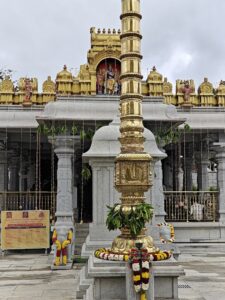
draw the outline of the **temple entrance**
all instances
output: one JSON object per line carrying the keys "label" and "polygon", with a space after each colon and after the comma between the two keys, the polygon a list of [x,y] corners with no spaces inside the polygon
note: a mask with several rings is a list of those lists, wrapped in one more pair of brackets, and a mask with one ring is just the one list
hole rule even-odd
{"label": "temple entrance", "polygon": [[120,95],[121,91],[121,84],[120,80],[121,68],[121,64],[119,60],[111,58],[107,58],[109,59],[105,59],[99,63],[99,64],[96,71],[97,80],[96,87],[96,94],[101,95]]}

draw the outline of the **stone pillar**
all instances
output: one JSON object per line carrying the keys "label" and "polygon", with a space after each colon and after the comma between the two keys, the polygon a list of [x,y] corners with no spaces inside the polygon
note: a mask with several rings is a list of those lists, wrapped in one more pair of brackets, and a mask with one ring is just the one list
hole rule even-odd
{"label": "stone pillar", "polygon": [[28,173],[27,182],[28,190],[34,190],[33,188],[35,184],[35,177],[36,167],[34,162],[30,161],[31,164],[28,167]]}
{"label": "stone pillar", "polygon": [[28,170],[27,165],[23,160],[21,166],[20,164],[19,177],[19,190],[20,192],[24,192],[27,191],[27,174]]}
{"label": "stone pillar", "polygon": [[169,191],[173,190],[173,165],[172,160],[173,162],[171,155],[171,151],[170,153],[170,157],[169,154],[167,158],[165,158],[163,172],[163,185],[164,185],[166,190]]}
{"label": "stone pillar", "polygon": [[4,208],[4,201],[5,199],[4,194],[1,193],[7,191],[7,179],[8,175],[7,168],[7,154],[5,150],[5,143],[4,141],[0,141],[0,211]]}
{"label": "stone pillar", "polygon": [[190,147],[186,149],[186,153],[184,157],[183,172],[184,170],[183,183],[183,187],[184,191],[192,191],[192,179],[193,161],[193,153],[192,148],[191,150]]}
{"label": "stone pillar", "polygon": [[9,159],[9,166],[8,164],[9,175],[8,190],[11,191],[18,191],[19,189],[19,157],[15,154],[17,153],[12,153],[10,158]]}
{"label": "stone pillar", "polygon": [[209,185],[208,170],[209,161],[208,154],[206,153],[198,153],[196,157],[197,159],[197,177],[198,189],[201,191],[208,191],[209,188],[208,183]]}
{"label": "stone pillar", "polygon": [[219,193],[219,215],[220,221],[225,222],[225,143],[214,143],[215,147],[216,153],[217,151],[216,157],[218,165],[217,168],[217,178]]}
{"label": "stone pillar", "polygon": [[155,160],[154,166],[153,168],[154,172],[153,177],[152,198],[152,204],[154,208],[154,215],[153,224],[157,224],[161,223],[165,221],[165,216],[166,214],[164,208],[164,195],[163,186],[162,181],[163,183],[162,164],[161,159],[166,158],[166,153],[163,158],[162,156],[159,160]]}
{"label": "stone pillar", "polygon": [[[114,188],[114,157],[112,158],[108,158],[94,159],[90,160],[89,164],[91,165],[93,173],[93,224],[99,225],[103,225],[103,227],[107,227],[105,225],[107,214],[107,206],[113,206],[117,202],[119,202],[119,194]],[[99,238],[103,238],[100,235]]]}
{"label": "stone pillar", "polygon": [[[61,245],[63,241],[67,240],[67,236],[70,229],[74,230],[73,210],[72,191],[73,182],[72,181],[72,160],[74,153],[74,143],[80,143],[80,137],[62,136],[57,136],[56,138],[50,139],[53,144],[54,142],[54,150],[58,158],[57,173],[57,193],[56,214],[57,220],[55,224],[55,228],[57,233],[57,239],[60,241]],[[72,260],[73,250],[73,240],[70,246],[67,247],[71,249],[70,254],[68,251],[68,261],[70,264]],[[52,268],[57,269],[58,267],[54,267]]]}
{"label": "stone pillar", "polygon": [[[8,175],[7,168],[7,156],[6,151],[0,149],[0,212],[4,207],[4,200],[5,198],[3,192],[7,191],[7,179]],[[0,145],[1,147],[1,143]]]}
{"label": "stone pillar", "polygon": [[7,190],[7,179],[8,175],[7,168],[7,155],[6,151],[0,151],[0,192],[8,191]]}

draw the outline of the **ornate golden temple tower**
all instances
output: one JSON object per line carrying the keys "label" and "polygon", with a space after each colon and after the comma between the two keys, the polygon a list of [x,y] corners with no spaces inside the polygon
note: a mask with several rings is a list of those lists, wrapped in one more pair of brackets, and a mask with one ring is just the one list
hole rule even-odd
{"label": "ornate golden temple tower", "polygon": [[[144,193],[151,187],[150,170],[150,155],[144,152],[143,122],[142,111],[142,99],[141,82],[142,78],[141,71],[141,42],[142,36],[140,30],[140,21],[142,17],[140,13],[140,0],[122,0],[122,10],[121,19],[122,23],[121,44],[121,77],[122,88],[120,100],[121,116],[121,122],[120,129],[121,135],[120,139],[121,147],[121,152],[116,159],[115,187],[121,194],[122,210],[125,214],[138,205],[145,201]],[[112,252],[117,253],[129,253],[129,251],[137,240],[143,244],[150,252],[154,251],[152,238],[145,235],[145,230],[142,230],[141,234],[135,238],[130,235],[130,230],[126,228],[121,229],[122,234],[115,239],[112,246]]]}

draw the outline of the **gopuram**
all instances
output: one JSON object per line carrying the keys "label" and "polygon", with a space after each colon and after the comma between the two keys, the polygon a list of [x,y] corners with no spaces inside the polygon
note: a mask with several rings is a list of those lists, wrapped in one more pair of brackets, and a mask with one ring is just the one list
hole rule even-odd
{"label": "gopuram", "polygon": [[[52,268],[69,268],[74,254],[87,258],[98,248],[112,248],[118,254],[134,245],[129,232],[125,230],[108,231],[106,225],[108,210],[118,204],[118,208],[129,214],[133,210],[131,206],[141,204],[143,200],[154,208],[151,224],[146,226],[155,242],[143,231],[137,240],[143,242],[149,249],[154,250],[161,246],[157,224],[166,222],[173,224],[175,231],[175,240],[182,251],[194,243],[225,242],[225,81],[214,87],[206,77],[198,88],[193,79],[185,78],[177,80],[175,86],[154,67],[146,78],[142,79],[140,64],[141,60],[140,47],[140,13],[138,0],[123,1],[122,30],[91,28],[90,33],[91,44],[87,54],[87,62],[80,66],[78,74],[72,74],[66,64],[53,80],[49,75],[42,86],[42,93],[38,88],[38,80],[34,78],[20,78],[16,85],[8,75],[0,81],[0,211],[50,210],[52,241],[56,250]],[[103,270],[108,277],[107,269],[110,263],[115,267],[114,271],[122,276],[117,278],[121,283],[125,285],[125,263],[102,261],[92,256],[88,265],[81,273],[80,285],[77,298],[93,292],[93,276],[88,276],[89,271],[96,275]],[[174,283],[182,272],[176,265],[174,273]],[[163,272],[167,273],[167,260],[163,266]],[[114,186],[114,176],[116,172],[116,190]],[[156,286],[161,284],[160,279],[155,281]],[[121,125],[118,117],[120,113]]]}

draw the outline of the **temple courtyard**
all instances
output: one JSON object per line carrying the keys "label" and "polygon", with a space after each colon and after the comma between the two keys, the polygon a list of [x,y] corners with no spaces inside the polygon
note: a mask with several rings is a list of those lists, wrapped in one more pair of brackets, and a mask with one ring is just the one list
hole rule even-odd
{"label": "temple courtyard", "polygon": [[[51,256],[38,253],[28,253],[24,252],[11,254],[0,258],[0,300],[52,300],[71,300],[76,299],[75,294],[79,278],[80,271],[82,264],[74,264],[73,270],[63,271],[50,271]],[[183,300],[189,300],[193,299],[198,300],[225,300],[225,254],[213,252],[203,254],[184,254],[180,255],[179,260],[185,271],[186,275],[179,280],[179,297]]]}

